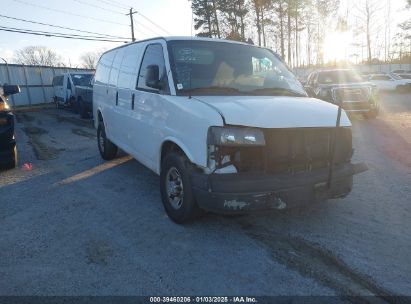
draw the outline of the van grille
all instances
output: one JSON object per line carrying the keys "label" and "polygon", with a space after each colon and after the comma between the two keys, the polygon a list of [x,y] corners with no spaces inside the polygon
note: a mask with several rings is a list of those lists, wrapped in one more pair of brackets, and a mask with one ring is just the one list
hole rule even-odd
{"label": "van grille", "polygon": [[335,96],[337,102],[344,102],[348,101],[357,102],[367,102],[370,98],[370,88],[366,87],[364,88],[335,88],[333,89]]}
{"label": "van grille", "polygon": [[[294,173],[314,170],[327,167],[329,164],[330,156],[335,128],[298,128],[294,129],[268,129],[264,130],[266,147],[242,148],[236,151],[235,164],[239,172],[263,172],[272,174],[285,173]],[[350,128],[339,128],[336,135],[337,143],[336,147],[335,160],[336,165],[350,160],[352,155],[352,137]]]}
{"label": "van grille", "polygon": [[[269,173],[275,173],[288,172],[293,173],[303,171],[310,171],[328,166],[332,147],[334,132],[335,128],[304,128],[300,129],[269,130],[265,131],[266,146],[265,151],[265,170]],[[335,158],[335,163],[341,163],[350,160],[352,153],[352,143],[351,130],[347,128],[339,128],[336,135],[337,142]]]}

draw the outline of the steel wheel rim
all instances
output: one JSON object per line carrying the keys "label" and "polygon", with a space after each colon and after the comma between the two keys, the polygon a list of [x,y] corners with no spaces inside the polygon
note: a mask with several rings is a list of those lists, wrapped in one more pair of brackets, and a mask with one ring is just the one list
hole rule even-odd
{"label": "steel wheel rim", "polygon": [[177,210],[181,208],[183,204],[184,195],[183,182],[181,176],[179,172],[175,167],[171,167],[168,171],[166,175],[166,186],[167,198],[170,204],[173,208]]}

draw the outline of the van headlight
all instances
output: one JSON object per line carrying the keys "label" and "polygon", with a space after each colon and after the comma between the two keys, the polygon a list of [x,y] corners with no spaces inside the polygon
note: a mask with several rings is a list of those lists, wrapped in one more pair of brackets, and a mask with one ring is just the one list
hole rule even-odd
{"label": "van headlight", "polygon": [[10,110],[10,108],[8,104],[6,103],[8,102],[4,102],[0,101],[0,112],[2,111],[6,111]]}
{"label": "van headlight", "polygon": [[239,127],[210,127],[208,131],[208,138],[207,140],[209,145],[224,146],[265,146],[265,140],[263,132],[259,129],[255,128]]}

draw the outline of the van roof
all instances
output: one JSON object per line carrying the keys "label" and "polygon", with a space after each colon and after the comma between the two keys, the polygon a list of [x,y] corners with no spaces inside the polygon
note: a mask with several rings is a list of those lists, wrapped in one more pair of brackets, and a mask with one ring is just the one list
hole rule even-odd
{"label": "van roof", "polygon": [[[135,44],[149,41],[163,39],[161,40],[170,41],[179,41],[183,40],[190,41],[203,41],[218,42],[236,44],[244,45],[248,45],[249,46],[250,44],[243,42],[229,40],[214,38],[199,37],[193,36],[158,36],[160,37],[155,37],[137,41],[125,44],[109,50],[105,51],[102,55],[117,49],[125,47],[132,44]],[[253,46],[260,47],[256,45],[255,45]]]}

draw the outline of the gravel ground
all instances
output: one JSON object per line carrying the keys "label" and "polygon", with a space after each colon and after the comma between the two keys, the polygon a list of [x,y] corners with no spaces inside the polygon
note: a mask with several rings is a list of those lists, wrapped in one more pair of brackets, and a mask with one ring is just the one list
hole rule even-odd
{"label": "gravel ground", "polygon": [[411,294],[411,95],[383,95],[381,117],[371,121],[353,116],[355,161],[366,161],[371,170],[355,177],[353,192],[345,199],[319,203],[301,211],[285,212],[268,212],[236,217],[223,216],[210,214],[189,225],[181,226],[172,223],[164,213],[159,194],[159,177],[125,154],[111,162],[103,162],[98,153],[94,131],[90,121],[80,119],[68,111],[52,109],[17,114],[17,133],[20,164],[33,163],[31,172],[20,168],[0,173],[0,295],[251,295],[378,295],[387,300],[386,296]]}

